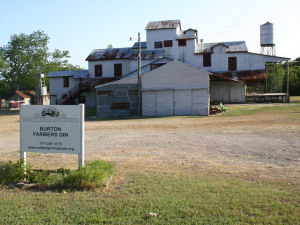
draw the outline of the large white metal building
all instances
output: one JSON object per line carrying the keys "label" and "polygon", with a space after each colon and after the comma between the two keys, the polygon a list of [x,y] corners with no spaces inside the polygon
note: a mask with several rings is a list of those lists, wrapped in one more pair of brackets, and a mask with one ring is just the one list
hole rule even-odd
{"label": "large white metal building", "polygon": [[[249,52],[246,45],[245,41],[207,43],[198,37],[197,29],[182,29],[180,20],[161,21],[149,22],[146,27],[146,41],[141,43],[141,72],[145,74],[142,89],[143,93],[142,100],[142,115],[179,115],[194,114],[197,110],[193,107],[197,104],[207,105],[210,96],[210,101],[234,102],[245,102],[246,84],[263,81],[267,76],[265,66],[267,62],[281,62],[289,60],[288,58]],[[98,115],[104,116],[106,114],[99,112],[104,101],[97,101],[99,91],[95,91],[108,86],[104,83],[125,79],[131,76],[137,76],[138,64],[138,45],[136,42],[131,48],[94,49],[86,59],[88,63],[88,71],[52,72],[48,75],[50,79],[50,91],[52,98],[52,104],[69,104],[84,103],[91,107],[96,107]],[[209,72],[211,77],[219,78],[206,80],[196,78],[204,70]],[[113,110],[118,111],[120,106],[112,105],[109,111],[106,105],[101,108],[110,115]],[[161,78],[166,80],[168,76],[173,78],[163,87]],[[165,109],[160,112],[160,107],[154,108],[169,101]],[[188,83],[190,76],[195,78],[195,82]],[[182,71],[170,75],[168,71]],[[207,90],[208,95],[203,95],[202,90]],[[195,71],[193,75],[189,74],[191,70]],[[166,67],[158,68],[166,64]],[[176,107],[181,104],[180,108]]]}

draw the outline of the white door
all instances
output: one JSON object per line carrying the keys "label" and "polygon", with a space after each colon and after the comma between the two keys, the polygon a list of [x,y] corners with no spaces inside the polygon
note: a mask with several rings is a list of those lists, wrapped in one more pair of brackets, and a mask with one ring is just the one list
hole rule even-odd
{"label": "white door", "polygon": [[157,116],[168,116],[173,115],[173,103],[174,105],[173,98],[174,100],[173,94],[173,90],[159,90],[161,91],[156,91],[156,112]]}
{"label": "white door", "polygon": [[208,103],[209,99],[208,93],[208,89],[193,89],[192,92],[192,115],[208,115]]}
{"label": "white door", "polygon": [[142,110],[143,116],[156,116],[156,91],[144,91],[142,94]]}
{"label": "white door", "polygon": [[188,90],[174,90],[174,111],[174,115],[191,115],[192,113],[192,90]]}

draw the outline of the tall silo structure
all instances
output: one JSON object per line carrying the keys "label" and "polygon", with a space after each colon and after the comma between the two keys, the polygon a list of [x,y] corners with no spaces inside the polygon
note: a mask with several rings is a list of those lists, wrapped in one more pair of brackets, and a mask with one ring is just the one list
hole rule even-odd
{"label": "tall silo structure", "polygon": [[260,36],[261,54],[262,54],[275,56],[276,54],[275,50],[274,35],[274,27],[272,23],[268,22],[260,26]]}

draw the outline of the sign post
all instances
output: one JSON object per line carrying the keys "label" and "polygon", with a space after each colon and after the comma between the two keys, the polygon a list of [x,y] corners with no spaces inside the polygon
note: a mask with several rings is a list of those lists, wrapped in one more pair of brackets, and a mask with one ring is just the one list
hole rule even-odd
{"label": "sign post", "polygon": [[26,164],[26,152],[55,153],[74,154],[78,154],[78,167],[83,167],[84,165],[84,105],[77,105],[73,106],[69,105],[56,105],[52,106],[32,105],[22,105],[20,112],[20,160],[23,160],[25,166]]}

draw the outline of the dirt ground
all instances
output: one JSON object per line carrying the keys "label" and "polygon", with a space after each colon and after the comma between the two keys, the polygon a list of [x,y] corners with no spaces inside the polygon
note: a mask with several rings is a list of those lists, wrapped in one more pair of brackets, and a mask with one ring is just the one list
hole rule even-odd
{"label": "dirt ground", "polygon": [[[85,156],[87,161],[98,159],[113,161],[120,170],[154,170],[160,172],[171,172],[182,171],[190,173],[201,173],[208,174],[215,173],[232,176],[244,177],[250,179],[262,179],[285,180],[300,182],[300,106],[298,111],[294,112],[281,110],[270,113],[270,111],[261,112],[250,115],[234,116],[218,115],[206,117],[178,117],[97,121],[87,121],[85,125]],[[8,115],[1,113],[0,118],[0,161],[9,160],[18,161],[19,153],[19,116],[15,113]],[[66,155],[54,155],[35,153],[28,153],[28,160],[33,167],[42,168],[55,168],[63,167],[77,168],[77,157]]]}

